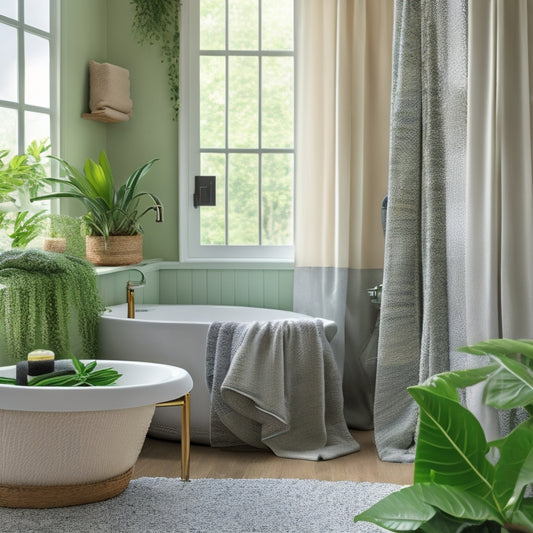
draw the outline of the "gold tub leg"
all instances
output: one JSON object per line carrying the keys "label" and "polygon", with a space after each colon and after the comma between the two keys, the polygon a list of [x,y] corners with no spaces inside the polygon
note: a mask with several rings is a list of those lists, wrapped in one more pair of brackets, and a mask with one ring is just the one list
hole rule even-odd
{"label": "gold tub leg", "polygon": [[177,406],[181,406],[182,410],[181,437],[181,477],[182,481],[189,481],[190,477],[190,393],[187,393],[180,398],[171,401],[158,403],[157,407]]}

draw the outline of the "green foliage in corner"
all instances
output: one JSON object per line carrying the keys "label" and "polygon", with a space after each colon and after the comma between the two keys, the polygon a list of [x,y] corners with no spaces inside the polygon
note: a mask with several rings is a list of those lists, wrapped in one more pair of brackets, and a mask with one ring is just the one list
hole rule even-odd
{"label": "green foliage in corner", "polygon": [[89,358],[96,357],[98,346],[98,330],[99,318],[104,308],[97,289],[94,267],[86,260],[68,255],[32,249],[26,250],[10,250],[0,254],[0,285],[4,286],[0,291],[0,323],[4,332],[7,353],[12,363],[26,358],[28,353],[37,348],[51,349],[60,359],[70,355],[69,325],[76,318],[84,355]]}
{"label": "green foliage in corner", "polygon": [[[415,459],[414,484],[390,495],[356,517],[355,521],[368,521],[392,531],[450,532],[454,531],[485,532],[515,531],[526,533],[533,533],[533,497],[526,497],[527,487],[533,483],[533,404],[533,340],[495,339],[460,349],[470,354],[489,357],[491,364],[480,368],[439,374],[430,378],[426,383],[408,389],[420,408],[420,424]],[[498,409],[523,408],[526,419],[505,437],[493,442],[487,442],[484,432],[477,418],[461,404],[457,390],[483,382],[483,403]],[[498,457],[494,463],[488,459],[492,456]]]}
{"label": "green foliage in corner", "polygon": [[167,63],[168,71],[168,80],[170,92],[170,97],[174,114],[174,120],[178,120],[179,112],[179,69],[180,47],[180,26],[181,0],[130,0],[134,7],[133,32],[140,44],[160,44],[163,60]]}
{"label": "green foliage in corner", "polygon": [[25,153],[8,158],[10,150],[0,150],[0,229],[5,230],[11,242],[11,248],[24,248],[42,232],[47,215],[45,211],[31,204],[30,199],[45,188],[47,174],[42,162],[42,156],[50,147],[47,139],[40,141],[32,141],[28,146]]}

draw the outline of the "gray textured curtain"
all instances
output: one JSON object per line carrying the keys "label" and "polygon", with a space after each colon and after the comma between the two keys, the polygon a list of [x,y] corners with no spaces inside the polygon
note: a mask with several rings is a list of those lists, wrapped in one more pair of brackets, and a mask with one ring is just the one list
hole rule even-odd
{"label": "gray textured curtain", "polygon": [[448,287],[456,282],[449,278],[448,265],[463,258],[460,248],[452,246],[447,234],[453,235],[454,220],[448,228],[447,212],[462,201],[453,182],[464,183],[464,167],[466,124],[467,9],[465,0],[397,0],[395,4],[389,182],[389,204],[385,245],[385,259],[374,412],[376,446],[381,459],[389,461],[413,461],[418,411],[406,389],[423,381],[430,375],[450,369]]}

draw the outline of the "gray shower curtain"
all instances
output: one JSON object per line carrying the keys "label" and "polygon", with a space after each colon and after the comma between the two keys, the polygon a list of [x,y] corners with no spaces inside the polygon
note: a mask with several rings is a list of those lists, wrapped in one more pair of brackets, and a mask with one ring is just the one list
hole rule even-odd
{"label": "gray shower curtain", "polygon": [[[447,213],[461,205],[461,198],[453,184],[462,181],[464,173],[466,122],[467,9],[465,0],[397,0],[395,4],[389,176],[389,201],[385,247],[385,258],[374,412],[375,439],[380,459],[388,461],[413,461],[418,411],[406,389],[423,381],[430,375],[450,369],[449,346],[449,289],[455,282],[448,273],[453,262],[463,260],[459,247],[449,246],[454,240],[454,220],[448,220]],[[460,232],[456,241],[462,241]]]}

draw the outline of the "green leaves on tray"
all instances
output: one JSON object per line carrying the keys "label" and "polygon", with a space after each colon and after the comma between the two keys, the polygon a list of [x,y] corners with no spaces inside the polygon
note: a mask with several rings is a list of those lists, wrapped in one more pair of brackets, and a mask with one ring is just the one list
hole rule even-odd
{"label": "green leaves on tray", "polygon": [[[72,357],[73,370],[62,370],[40,375],[32,378],[28,383],[28,386],[36,386],[43,387],[47,386],[66,387],[93,386],[106,386],[115,383],[122,375],[112,368],[103,368],[96,371],[97,363],[95,360],[85,364],[76,358]],[[16,379],[10,378],[0,377],[0,384],[16,384]]]}

